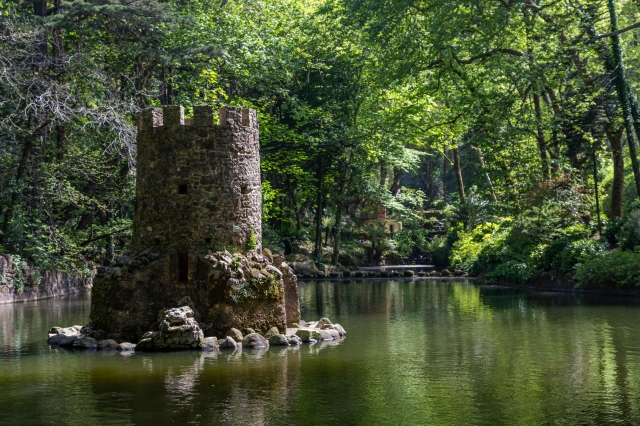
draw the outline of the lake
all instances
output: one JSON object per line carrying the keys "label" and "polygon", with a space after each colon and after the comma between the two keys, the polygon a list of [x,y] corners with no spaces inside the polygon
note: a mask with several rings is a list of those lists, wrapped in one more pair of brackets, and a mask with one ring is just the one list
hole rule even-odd
{"label": "lake", "polygon": [[356,280],[306,282],[299,283],[302,318],[309,321],[325,316],[344,326],[348,334],[343,341],[257,351],[248,350],[215,354],[192,352],[123,355],[99,351],[85,352],[48,348],[46,337],[49,327],[87,324],[90,304],[88,296],[0,306],[0,424],[150,425],[181,424],[319,425],[324,424],[438,424],[445,425],[468,424],[640,424],[640,304],[612,299],[583,297],[477,285],[470,281],[418,280]]}

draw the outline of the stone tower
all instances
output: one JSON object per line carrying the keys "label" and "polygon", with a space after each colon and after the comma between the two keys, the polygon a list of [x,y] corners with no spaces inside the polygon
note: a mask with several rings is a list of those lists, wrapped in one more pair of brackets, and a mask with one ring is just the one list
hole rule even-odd
{"label": "stone tower", "polygon": [[195,106],[193,119],[185,120],[182,106],[166,106],[144,110],[141,115],[138,139],[136,206],[134,217],[133,250],[148,250],[164,254],[173,253],[205,253],[209,250],[245,250],[250,239],[256,244],[249,248],[261,249],[261,191],[258,120],[255,110],[223,106],[219,111],[219,125],[215,125],[212,106]]}
{"label": "stone tower", "polygon": [[239,328],[248,327],[265,331],[277,326],[283,333],[287,324],[299,323],[300,315],[296,277],[283,257],[261,248],[261,190],[258,123],[255,110],[224,106],[219,111],[219,125],[214,123],[212,106],[196,106],[193,119],[185,120],[182,106],[168,106],[161,109],[146,109],[141,114],[139,124],[136,192],[137,198],[131,251],[115,260],[111,265],[98,268],[93,284],[90,321],[93,327],[131,339],[140,338],[146,331],[157,330],[159,311],[187,304],[196,312],[197,319],[206,335],[222,336],[231,327]]}

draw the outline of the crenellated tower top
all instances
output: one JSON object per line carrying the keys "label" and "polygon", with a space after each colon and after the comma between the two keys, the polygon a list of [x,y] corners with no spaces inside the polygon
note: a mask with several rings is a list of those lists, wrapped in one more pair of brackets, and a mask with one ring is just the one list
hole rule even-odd
{"label": "crenellated tower top", "polygon": [[193,118],[185,119],[183,106],[170,106],[142,110],[139,121],[136,196],[133,245],[135,250],[151,250],[161,253],[199,253],[226,248],[261,248],[261,192],[258,119],[255,110],[228,106],[218,110],[219,125],[214,123],[213,106],[193,106]]}

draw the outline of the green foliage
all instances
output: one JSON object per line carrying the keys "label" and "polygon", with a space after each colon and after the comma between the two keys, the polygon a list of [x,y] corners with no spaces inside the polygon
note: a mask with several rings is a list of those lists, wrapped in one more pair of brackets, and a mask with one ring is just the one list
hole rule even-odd
{"label": "green foliage", "polygon": [[434,261],[435,266],[447,266],[449,257],[450,250],[448,242],[446,237],[436,237],[427,244],[427,248],[432,254]]}
{"label": "green foliage", "polygon": [[258,239],[253,228],[251,228],[251,230],[247,238],[246,245],[247,250],[255,250],[257,247]]}
{"label": "green foliage", "polygon": [[640,287],[640,254],[634,252],[617,250],[598,257],[593,258],[586,262],[579,264],[577,267],[576,279],[580,285],[612,288],[621,287]]}
{"label": "green foliage", "polygon": [[500,225],[493,223],[485,223],[468,232],[462,232],[459,239],[453,246],[450,261],[451,265],[456,269],[467,271],[481,269],[483,266],[477,265],[474,269],[474,265],[482,252],[486,250],[483,254],[486,257],[492,257],[489,253],[492,249],[488,247],[496,246],[496,238],[500,238],[495,234],[500,230]]}
{"label": "green foliage", "polygon": [[428,251],[429,240],[428,237],[429,232],[418,226],[408,226],[404,225],[402,231],[395,233],[394,237],[395,245],[395,252],[402,257],[407,257],[412,254],[417,254],[421,252]]}
{"label": "green foliage", "polygon": [[566,273],[574,271],[574,267],[579,263],[588,262],[595,258],[603,255],[608,252],[607,247],[600,242],[585,238],[576,240],[572,240],[568,238],[562,238],[552,242],[544,248],[540,257],[538,265],[546,270],[559,270]]}
{"label": "green foliage", "polygon": [[532,267],[527,263],[510,260],[499,264],[486,275],[487,282],[498,282],[511,284],[524,285],[530,280],[533,273]]}

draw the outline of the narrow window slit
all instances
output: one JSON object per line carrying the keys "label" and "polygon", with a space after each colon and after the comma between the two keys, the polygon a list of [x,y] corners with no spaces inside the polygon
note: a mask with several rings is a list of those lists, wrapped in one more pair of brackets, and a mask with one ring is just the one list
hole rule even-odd
{"label": "narrow window slit", "polygon": [[188,253],[178,253],[178,281],[183,282],[189,281],[188,280]]}

